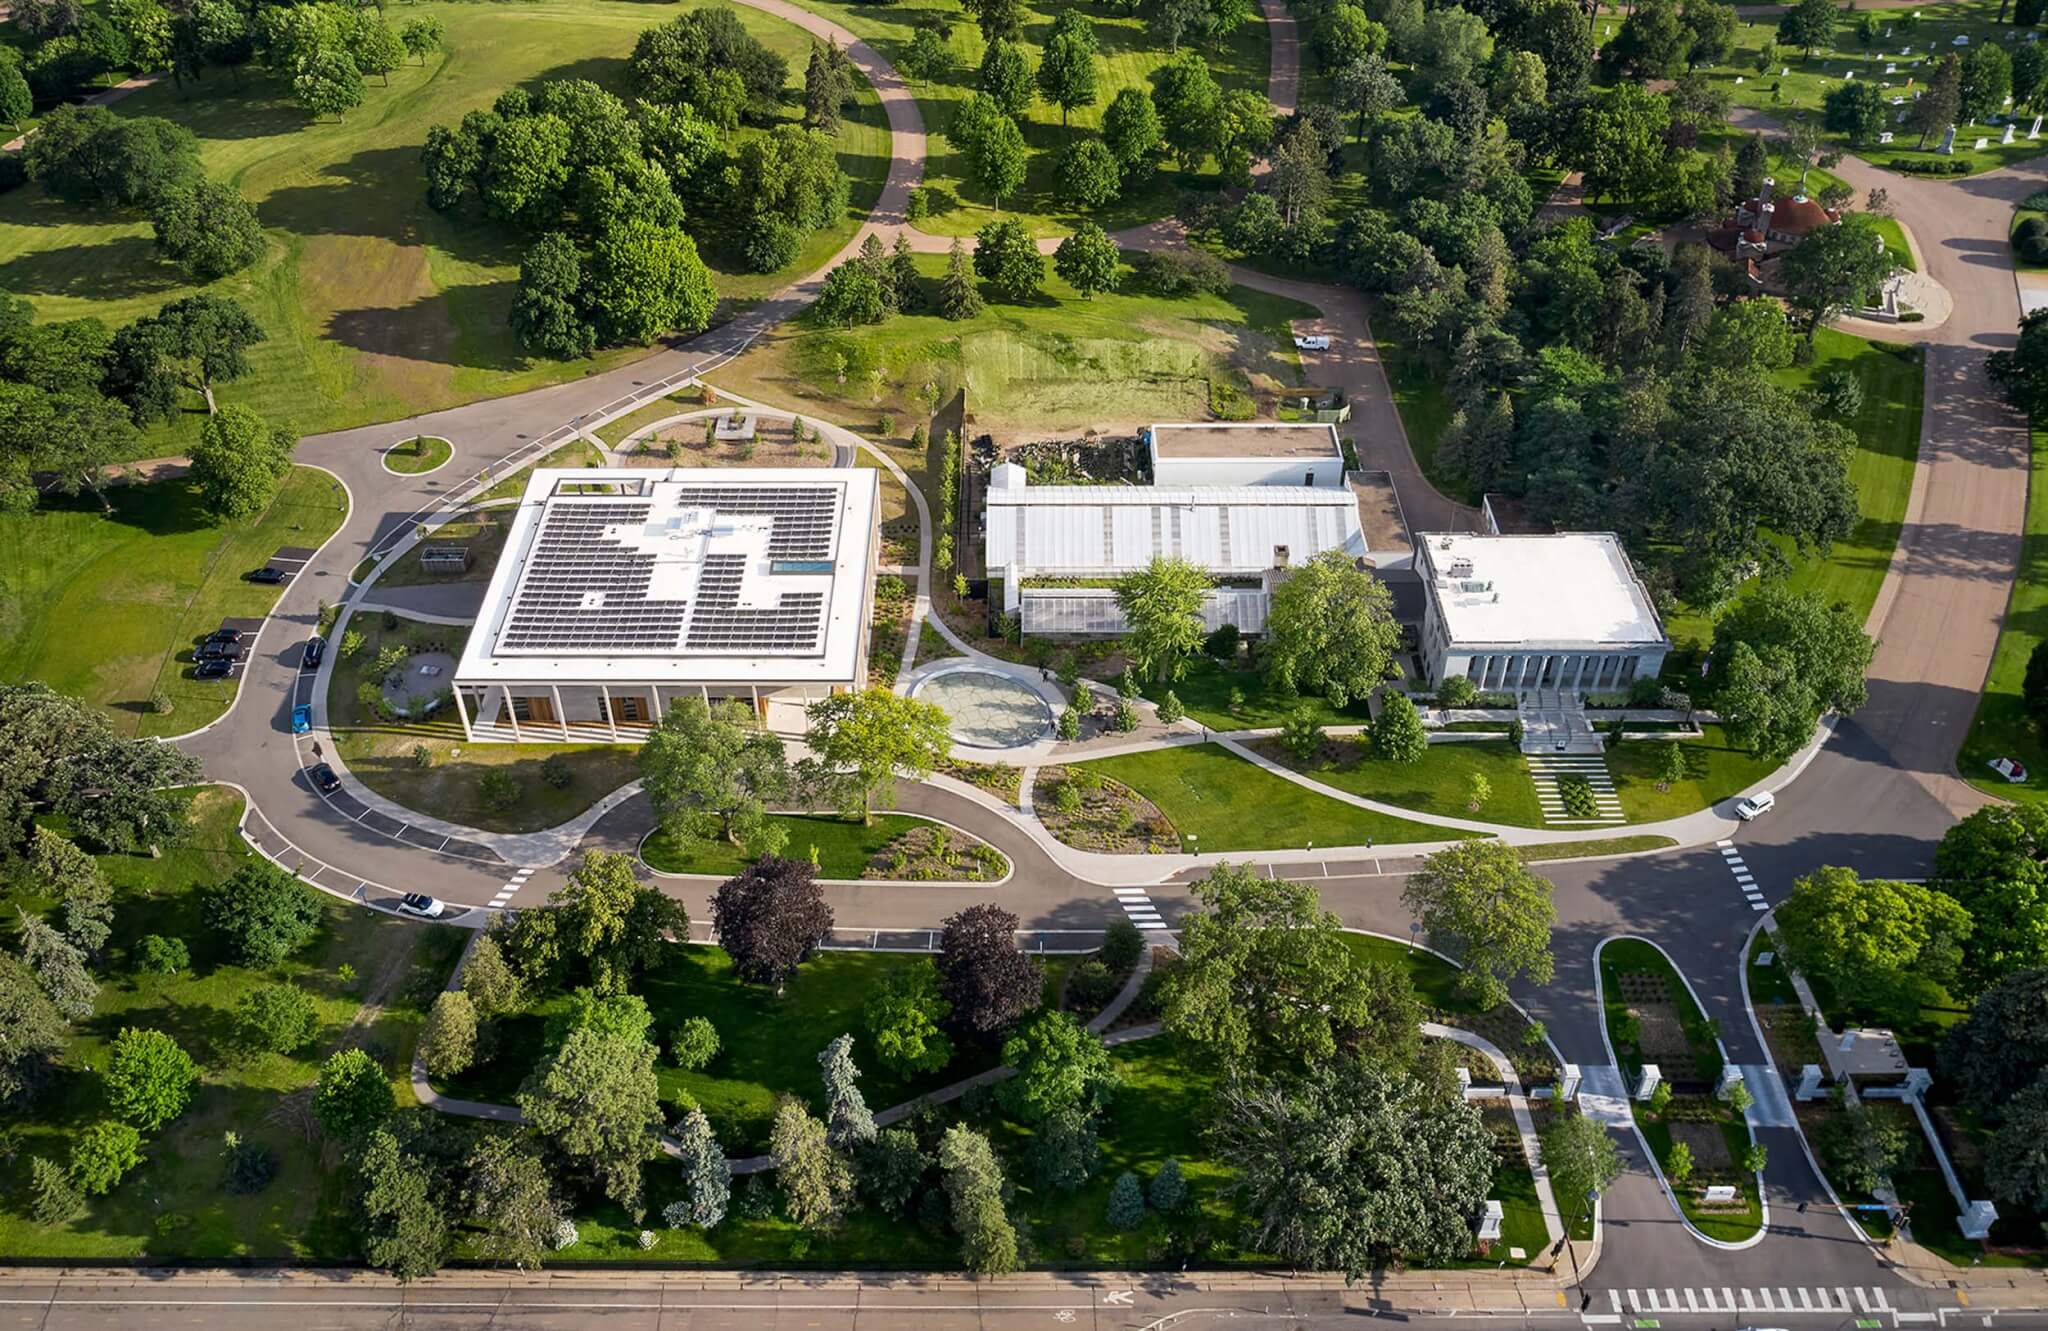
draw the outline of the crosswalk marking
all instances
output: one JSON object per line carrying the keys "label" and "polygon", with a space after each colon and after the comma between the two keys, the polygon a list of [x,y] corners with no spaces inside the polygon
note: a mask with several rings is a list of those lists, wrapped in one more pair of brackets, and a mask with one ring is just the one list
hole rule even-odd
{"label": "crosswalk marking", "polygon": [[511,899],[525,884],[535,871],[534,867],[528,866],[516,870],[508,881],[502,886],[489,904],[490,909],[504,909]]}
{"label": "crosswalk marking", "polygon": [[1755,876],[1743,859],[1740,851],[1729,840],[1716,841],[1716,847],[1720,852],[1746,902],[1755,913],[1769,910],[1768,902],[1757,884]]}
{"label": "crosswalk marking", "polygon": [[1893,1314],[1907,1320],[1907,1316],[1891,1306],[1883,1287],[1761,1287],[1757,1289],[1728,1287],[1692,1287],[1678,1289],[1670,1288],[1606,1289],[1606,1301],[1612,1315],[1626,1311],[1633,1315],[1758,1313]]}
{"label": "crosswalk marking", "polygon": [[1166,925],[1157,908],[1151,901],[1147,892],[1143,888],[1129,887],[1116,887],[1112,889],[1118,904],[1124,911],[1128,918],[1141,929],[1164,930]]}

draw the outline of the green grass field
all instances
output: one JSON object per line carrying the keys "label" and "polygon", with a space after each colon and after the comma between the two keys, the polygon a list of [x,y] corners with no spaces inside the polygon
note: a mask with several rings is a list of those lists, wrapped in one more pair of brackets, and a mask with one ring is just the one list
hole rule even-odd
{"label": "green grass field", "polygon": [[[1262,745],[1261,752],[1319,782],[1362,797],[1428,813],[1526,827],[1545,827],[1544,817],[1520,749],[1503,739],[1431,743],[1423,760],[1412,764],[1387,761],[1372,754],[1366,744],[1351,740],[1331,741],[1338,753],[1326,752],[1313,762],[1303,763],[1276,741]],[[1467,808],[1472,775],[1483,775],[1491,785],[1490,796],[1477,812]]]}
{"label": "green grass field", "polygon": [[[1191,718],[1218,731],[1279,727],[1298,709],[1308,707],[1321,725],[1362,724],[1371,718],[1362,698],[1339,710],[1318,695],[1290,695],[1271,685],[1263,671],[1224,665],[1210,657],[1198,655],[1188,660],[1184,678],[1170,683],[1148,683],[1143,686],[1144,696],[1157,702],[1170,690],[1179,698]],[[1098,666],[1094,678],[1114,688],[1118,678],[1115,673],[1104,674]],[[1243,704],[1233,709],[1231,702],[1232,691],[1243,694]]]}
{"label": "green grass field", "polygon": [[[193,730],[218,718],[232,702],[239,681],[192,679],[194,649],[226,616],[265,616],[281,591],[245,580],[281,546],[319,547],[347,514],[342,488],[325,473],[302,467],[291,472],[270,508],[256,520],[220,525],[203,511],[196,488],[182,479],[108,488],[108,514],[89,495],[70,501],[51,496],[32,512],[0,514],[0,681],[40,680],[107,710],[126,734],[167,735]],[[149,699],[159,690],[172,702],[169,714],[149,711]],[[281,652],[291,645],[272,633],[261,649]]]}
{"label": "green grass field", "polygon": [[[1962,0],[1922,7],[1917,24],[1892,11],[1873,11],[1879,26],[1877,43],[1866,48],[1856,31],[1865,14],[1851,9],[1840,9],[1833,42],[1816,50],[1810,60],[1796,49],[1777,48],[1777,57],[1760,73],[1756,58],[1765,43],[1775,44],[1777,18],[1753,20],[1738,26],[1734,50],[1725,65],[1703,71],[1739,105],[1763,111],[1783,121],[1798,112],[1810,112],[1818,123],[1825,92],[1841,85],[1851,69],[1857,80],[1891,85],[1886,95],[1912,100],[1913,89],[1924,89],[1941,57],[1968,49],[1951,45],[1955,36],[1967,36],[1973,44],[1995,43],[2010,53],[2020,43],[2006,39],[2010,26],[1996,20],[2007,9],[1995,0]],[[2041,155],[2043,143],[2026,139],[2027,123],[2022,123],[2012,146],[2000,146],[2002,127],[1980,124],[1959,125],[1953,159],[1967,161],[1972,173],[1993,169]],[[1886,166],[1894,159],[1939,161],[1940,133],[1929,136],[1923,149],[1918,133],[1888,119],[1885,127],[1897,136],[1890,145],[1869,144],[1858,153],[1875,165]],[[1982,151],[1973,146],[1979,136],[1991,141]],[[1600,28],[1618,27],[1619,20],[1602,20]],[[1889,40],[1881,35],[1887,26],[1895,32]],[[1898,67],[1887,75],[1887,63]]]}
{"label": "green grass field", "polygon": [[403,475],[416,475],[431,472],[446,464],[452,455],[452,446],[446,438],[421,435],[392,446],[386,452],[383,460],[387,469]]}
{"label": "green grass field", "polygon": [[[2021,553],[2004,620],[1972,727],[1956,760],[1963,778],[1998,798],[2035,803],[2048,802],[2048,746],[2028,716],[2020,695],[2028,658],[2039,643],[2048,638],[2048,432],[2036,426],[2032,434],[2028,500]],[[2016,758],[2028,768],[2029,781],[2015,786],[1990,771],[1985,764],[1994,757]]]}
{"label": "green grass field", "polygon": [[[221,72],[178,91],[167,81],[120,102],[120,114],[167,116],[194,129],[209,176],[231,180],[255,206],[273,241],[264,260],[211,288],[246,302],[270,336],[250,353],[251,373],[218,395],[313,432],[411,414],[581,376],[645,353],[627,348],[579,362],[528,361],[506,323],[525,237],[472,212],[443,217],[425,204],[418,154],[428,128],[487,106],[506,88],[553,78],[587,78],[624,93],[626,58],[638,33],[680,12],[613,0],[537,0],[512,7],[437,3],[408,7],[405,15],[432,14],[447,27],[446,50],[367,86],[365,104],[339,121],[309,122],[274,77],[251,67],[238,81]],[[31,187],[0,196],[0,290],[32,298],[42,319],[94,316],[118,325],[190,292],[174,270],[154,259],[147,220],[74,208]],[[891,152],[880,102],[866,85],[840,133],[841,162],[855,181],[847,217],[811,239],[787,273],[716,273],[722,296],[751,300],[816,267],[847,241],[879,193]],[[792,89],[799,89],[811,39],[794,25],[738,5],[740,23],[791,60]],[[197,432],[197,410],[142,437],[141,456],[177,453]]]}
{"label": "green grass field", "polygon": [[[1056,154],[1063,146],[1097,133],[1102,112],[1122,87],[1150,88],[1149,74],[1168,59],[1139,17],[1069,0],[1038,0],[1025,6],[1023,44],[1034,71],[1054,19],[1067,8],[1081,8],[1092,20],[1097,39],[1096,78],[1098,97],[1094,106],[1076,109],[1063,127],[1058,108],[1038,99],[1020,124],[1030,153],[1024,185],[1004,199],[1000,215],[980,187],[967,183],[965,162],[943,137],[961,104],[974,93],[985,44],[975,24],[954,6],[927,2],[874,5],[852,0],[805,0],[805,7],[840,22],[890,60],[897,63],[921,22],[938,19],[950,26],[949,69],[931,81],[909,80],[929,136],[925,183],[934,213],[917,226],[934,235],[970,234],[998,216],[1022,222],[1038,235],[1064,234],[1078,219],[1054,199]],[[1264,95],[1268,76],[1268,36],[1255,6],[1250,20],[1224,43],[1187,43],[1208,61],[1212,74],[1225,91],[1244,88]],[[1180,188],[1218,188],[1219,179],[1212,165],[1196,175],[1161,169],[1150,182],[1126,188],[1123,196],[1091,217],[1110,231],[1170,215]]]}
{"label": "green grass field", "polygon": [[[918,395],[929,384],[942,402],[964,387],[979,427],[1054,430],[1095,427],[1128,429],[1157,420],[1207,420],[1209,375],[1232,376],[1267,397],[1300,383],[1300,356],[1292,345],[1290,320],[1315,317],[1310,306],[1237,286],[1222,296],[1201,295],[1170,300],[1135,292],[1084,299],[1050,274],[1039,297],[1020,304],[990,300],[982,316],[957,323],[932,314],[901,315],[877,326],[826,331],[795,320],[764,334],[746,354],[713,374],[716,385],[755,400],[831,417],[864,430],[880,411],[907,422],[930,414]],[[928,302],[945,267],[944,255],[920,255]]]}
{"label": "green grass field", "polygon": [[[861,879],[871,860],[896,838],[916,828],[929,825],[929,820],[902,814],[878,813],[866,824],[830,814],[770,815],[768,822],[785,828],[789,837],[782,853],[789,858],[805,859],[815,847],[819,876],[824,878]],[[707,843],[690,852],[679,851],[664,831],[656,830],[641,846],[642,859],[659,872],[734,875],[753,861],[743,848],[722,843]]]}
{"label": "green grass field", "polygon": [[[1611,747],[1606,755],[1609,772],[1628,822],[1650,822],[1681,816],[1712,806],[1770,775],[1779,765],[1776,761],[1759,759],[1731,745],[1720,725],[1705,725],[1701,738],[1678,740],[1626,740]],[[1667,744],[1678,743],[1687,758],[1687,778],[1662,791],[1656,789]]]}
{"label": "green grass field", "polygon": [[[404,1068],[423,1013],[467,937],[459,930],[407,922],[324,898],[325,926],[313,945],[273,970],[258,971],[228,963],[202,917],[197,888],[223,877],[251,854],[234,833],[242,802],[232,791],[216,787],[195,792],[190,834],[155,861],[143,856],[100,857],[117,896],[114,931],[95,1013],[78,1026],[54,1083],[31,1110],[11,1116],[10,1131],[19,1150],[2,1169],[8,1203],[0,1209],[0,1252],[27,1258],[259,1257],[336,1259],[350,1255],[338,1222],[348,1200],[341,1175],[322,1162],[321,1150],[276,1114],[285,1095],[314,1081],[320,1062],[339,1045],[374,985],[389,981],[389,999],[355,1039],[381,1051],[389,1068]],[[105,1069],[110,1041],[127,1026],[161,1029],[173,1035],[203,1069],[191,1107],[144,1144],[145,1163],[75,1223],[52,1229],[34,1223],[21,1208],[31,1155],[66,1161],[73,1133],[107,1114],[97,1070]],[[233,1048],[234,1006],[254,985],[276,981],[293,982],[313,994],[321,1026],[314,1044],[294,1055],[242,1055]],[[230,1128],[278,1153],[280,1168],[272,1184],[258,1195],[237,1197],[222,1189],[221,1135]],[[169,978],[134,971],[127,948],[150,932],[186,940],[193,969]],[[408,1082],[394,1074],[400,1104],[412,1103]],[[346,984],[336,974],[343,962],[354,966],[358,978]]]}
{"label": "green grass field", "polygon": [[1214,852],[1300,848],[1312,843],[1330,846],[1448,841],[1461,838],[1456,831],[1365,810],[1309,791],[1240,758],[1217,745],[1206,744],[1128,754],[1081,764],[1133,788],[1163,811],[1180,834],[1184,851]]}

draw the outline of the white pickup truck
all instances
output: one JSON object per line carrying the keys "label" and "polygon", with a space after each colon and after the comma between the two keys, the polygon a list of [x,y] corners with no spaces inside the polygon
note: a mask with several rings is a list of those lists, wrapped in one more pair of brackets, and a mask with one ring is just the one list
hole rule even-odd
{"label": "white pickup truck", "polygon": [[1321,351],[1328,350],[1331,345],[1331,338],[1326,335],[1296,335],[1293,340],[1297,349],[1305,351]]}

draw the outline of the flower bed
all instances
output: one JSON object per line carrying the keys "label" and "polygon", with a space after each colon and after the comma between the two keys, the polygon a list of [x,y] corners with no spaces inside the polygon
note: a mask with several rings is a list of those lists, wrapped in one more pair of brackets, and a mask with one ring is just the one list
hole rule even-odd
{"label": "flower bed", "polygon": [[1114,853],[1162,853],[1180,850],[1180,838],[1168,817],[1154,804],[1121,783],[1085,768],[1042,767],[1034,789],[1034,808],[1043,825],[1062,843],[1084,850]]}

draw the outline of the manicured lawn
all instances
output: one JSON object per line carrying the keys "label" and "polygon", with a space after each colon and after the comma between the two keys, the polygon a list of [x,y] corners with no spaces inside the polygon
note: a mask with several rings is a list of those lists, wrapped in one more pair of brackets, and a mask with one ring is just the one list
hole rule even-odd
{"label": "manicured lawn", "polygon": [[[354,776],[376,792],[408,808],[467,826],[498,832],[528,832],[555,826],[581,813],[604,796],[638,778],[637,749],[612,744],[468,743],[452,702],[421,721],[382,721],[358,702],[357,691],[382,647],[391,644],[437,647],[459,658],[468,630],[392,617],[396,627],[387,629],[380,613],[352,616],[348,628],[363,634],[364,644],[353,656],[336,655],[327,704],[336,752]],[[518,784],[519,797],[509,809],[485,806],[480,791],[481,776],[491,770],[506,772]],[[558,789],[541,780],[542,763],[558,756],[571,770],[570,784]]]}
{"label": "manicured lawn", "polygon": [[1673,838],[1651,835],[1642,835],[1516,846],[1517,857],[1526,862],[1531,862],[1624,854],[1667,848],[1677,844]]}
{"label": "manicured lawn", "polygon": [[[430,13],[446,26],[445,50],[368,85],[363,106],[340,119],[313,120],[286,99],[281,80],[255,66],[175,87],[169,79],[118,103],[117,114],[168,116],[196,132],[208,177],[233,181],[255,206],[273,241],[255,267],[209,287],[247,303],[270,337],[250,353],[250,375],[219,390],[219,397],[314,431],[383,420],[570,379],[645,355],[630,347],[579,362],[528,361],[508,325],[520,256],[531,238],[469,209],[450,217],[426,206],[419,153],[428,129],[487,107],[506,89],[552,78],[587,78],[630,97],[624,63],[638,35],[681,11],[597,0],[539,0],[507,9],[441,2],[409,7],[401,18]],[[0,290],[31,297],[44,320],[91,316],[122,324],[192,290],[173,269],[155,259],[146,218],[71,207],[30,186],[0,197]],[[839,137],[841,163],[855,181],[846,218],[812,238],[788,271],[766,277],[732,269],[713,273],[722,296],[755,299],[815,267],[847,240],[878,195],[891,151],[879,100],[864,83]],[[792,97],[782,114],[793,121],[811,39],[794,25],[751,8],[734,6],[739,23],[789,59]],[[203,419],[194,405],[178,422],[145,432],[140,457],[179,452]]]}
{"label": "manicured lawn", "polygon": [[[1143,695],[1157,702],[1170,689],[1179,698],[1191,718],[1218,731],[1280,727],[1297,710],[1307,706],[1321,725],[1359,725],[1371,719],[1366,703],[1360,698],[1340,710],[1318,695],[1287,694],[1270,684],[1263,671],[1220,663],[1207,655],[1190,658],[1183,679],[1169,683],[1144,683]],[[1095,678],[1114,687],[1118,676],[1097,670]],[[1230,703],[1233,691],[1243,694],[1243,703],[1234,709]]]}
{"label": "manicured lawn", "polygon": [[452,455],[452,446],[447,439],[436,436],[416,436],[411,440],[389,447],[384,454],[384,464],[388,469],[401,474],[421,474],[433,471],[446,463]]}
{"label": "manicured lawn", "polygon": [[[197,729],[220,716],[232,702],[239,682],[191,679],[196,644],[226,616],[265,616],[281,594],[279,588],[247,582],[244,575],[263,564],[281,546],[319,547],[347,514],[344,491],[326,474],[303,468],[292,471],[268,511],[252,521],[221,524],[203,511],[196,488],[181,479],[108,488],[109,514],[88,495],[72,501],[50,496],[31,512],[0,514],[0,681],[38,680],[106,709],[125,733],[167,735]],[[149,698],[160,690],[173,704],[168,714],[149,711]],[[290,645],[272,633],[261,649],[280,652]]]}
{"label": "manicured lawn", "polygon": [[[1803,391],[1817,386],[1829,373],[1846,367],[1860,377],[1864,405],[1855,416],[1842,422],[1854,434],[1856,448],[1848,460],[1848,473],[1858,495],[1859,521],[1848,537],[1834,545],[1828,555],[1802,558],[1795,553],[1785,584],[1797,591],[1815,591],[1827,599],[1846,602],[1860,619],[1867,617],[1881,586],[1903,523],[1920,443],[1924,381],[1922,354],[1916,350],[1894,351],[1881,344],[1823,328],[1817,336],[1815,361],[1776,372],[1774,376],[1782,386]],[[1679,648],[1704,648],[1712,636],[1712,617],[1686,609],[1665,618],[1666,631]]]}
{"label": "manicured lawn", "polygon": [[1179,832],[1184,850],[1210,852],[1295,848],[1309,845],[1364,846],[1369,840],[1379,843],[1432,842],[1461,839],[1457,832],[1369,811],[1307,790],[1235,756],[1217,745],[1206,744],[1117,756],[1082,764],[1133,788],[1160,808]]}
{"label": "manicured lawn", "polygon": [[[2003,799],[2035,803],[2048,802],[2048,748],[2027,713],[2020,694],[2028,658],[2048,633],[2048,432],[2036,427],[2032,433],[2028,500],[2021,553],[2007,609],[1975,718],[1957,759],[1960,772],[1972,784]],[[2018,759],[2028,770],[2029,781],[2017,786],[1988,770],[1988,760],[2000,756]]]}
{"label": "manicured lawn", "polygon": [[[286,1094],[313,1084],[319,1063],[346,1039],[379,1051],[404,1105],[411,1095],[403,1075],[418,1026],[467,936],[463,930],[405,922],[323,897],[324,928],[312,946],[273,970],[259,971],[228,963],[202,917],[199,892],[251,855],[233,831],[242,803],[233,791],[211,786],[195,792],[191,833],[157,859],[112,855],[99,860],[117,893],[113,940],[101,966],[102,986],[94,1014],[78,1026],[53,1083],[33,1107],[10,1118],[18,1151],[0,1171],[8,1201],[0,1211],[0,1252],[27,1258],[253,1257],[342,1259],[351,1255],[337,1219],[348,1201],[340,1179],[288,1119],[275,1117]],[[108,1115],[99,1078],[113,1037],[129,1025],[169,1032],[203,1068],[191,1107],[144,1144],[145,1163],[79,1221],[53,1229],[32,1222],[22,1207],[31,1156],[66,1161],[71,1137],[84,1125]],[[231,1045],[235,1005],[253,986],[279,980],[298,984],[314,997],[321,1026],[315,1043],[294,1055],[238,1055]],[[222,1188],[221,1137],[230,1128],[278,1153],[279,1170],[269,1188],[254,1196],[236,1197]],[[129,948],[150,932],[185,939],[193,968],[169,978],[133,970]],[[369,1027],[350,1032],[364,998],[385,981],[390,995]],[[336,972],[346,962],[357,978],[345,983]]]}
{"label": "manicured lawn", "polygon": [[[1433,814],[1530,827],[1546,825],[1520,748],[1504,740],[1462,740],[1430,744],[1425,757],[1417,763],[1399,763],[1376,757],[1365,742],[1345,739],[1326,741],[1322,755],[1305,765],[1277,741],[1261,741],[1260,752],[1322,783],[1365,798]],[[1491,785],[1491,795],[1476,813],[1468,807],[1469,782],[1474,774],[1483,775]]]}
{"label": "manicured lawn", "polygon": [[[1053,21],[1065,10],[1078,9],[1092,19],[1098,46],[1095,68],[1098,97],[1092,106],[1074,109],[1063,126],[1059,108],[1037,98],[1020,122],[1029,152],[1025,182],[1003,199],[1000,214],[981,187],[968,183],[966,162],[944,137],[961,104],[974,93],[985,46],[979,30],[953,6],[923,2],[878,6],[851,0],[807,0],[804,7],[837,20],[902,69],[902,56],[920,24],[938,19],[946,21],[948,67],[931,81],[906,80],[917,100],[929,137],[925,184],[933,215],[915,225],[933,235],[970,234],[992,220],[1018,220],[1038,235],[1063,234],[1080,219],[1056,200],[1055,156],[1066,144],[1097,136],[1103,112],[1119,90],[1129,86],[1150,89],[1150,73],[1168,59],[1165,46],[1148,33],[1141,17],[1071,0],[1038,0],[1024,6],[1022,46],[1034,70]],[[1200,53],[1224,91],[1242,88],[1265,94],[1268,75],[1268,36],[1255,6],[1249,19],[1223,43],[1189,41],[1182,48]],[[1217,189],[1221,181],[1212,165],[1192,174],[1161,168],[1149,182],[1127,185],[1121,198],[1090,216],[1109,231],[1170,215],[1182,188]]]}
{"label": "manicured lawn", "polygon": [[665,395],[634,410],[599,428],[595,433],[608,445],[616,448],[637,430],[656,421],[704,407],[700,390],[693,388]]}
{"label": "manicured lawn", "polygon": [[[714,383],[754,400],[832,419],[860,431],[870,429],[878,413],[891,413],[900,422],[925,419],[930,411],[918,395],[930,384],[943,403],[964,387],[979,429],[1052,430],[1095,428],[1128,432],[1157,420],[1206,419],[1210,375],[1240,377],[1267,398],[1299,383],[1299,355],[1292,345],[1290,320],[1314,317],[1311,307],[1237,286],[1225,294],[1164,299],[1134,290],[1084,299],[1050,275],[1040,296],[1022,304],[990,300],[982,316],[957,323],[930,313],[900,316],[879,325],[847,330],[814,329],[807,321],[789,321],[762,335],[744,356],[712,373]],[[927,309],[947,256],[920,255]],[[921,459],[897,458],[914,475]]]}
{"label": "manicured lawn", "polygon": [[[1839,86],[1850,69],[1858,80],[1890,85],[1887,96],[1903,96],[1907,104],[1889,110],[1885,127],[1897,136],[1891,145],[1865,145],[1857,154],[1882,167],[1897,159],[1968,162],[1971,174],[2013,164],[2041,154],[2043,143],[2025,138],[2030,118],[2023,117],[2013,145],[2000,146],[2001,127],[1972,124],[1958,126],[1953,158],[1939,157],[1940,132],[1928,136],[1923,149],[1918,132],[1891,117],[1910,106],[1914,89],[1925,89],[1942,57],[1967,50],[1951,44],[1956,35],[1966,35],[1973,44],[1995,43],[2010,54],[2019,44],[2005,40],[2011,25],[2000,21],[1998,0],[1962,0],[1958,3],[1928,5],[1917,11],[1921,19],[1906,32],[1903,13],[1873,11],[1879,26],[1877,43],[1866,48],[1855,32],[1865,13],[1839,9],[1833,41],[1816,49],[1811,59],[1784,47],[1766,71],[1759,73],[1755,59],[1765,43],[1775,44],[1777,21],[1774,16],[1740,24],[1733,50],[1725,65],[1702,71],[1738,105],[1760,109],[1784,121],[1797,112],[1809,113],[1818,125],[1825,91]],[[1973,146],[1979,136],[1991,141],[1981,152]],[[1886,26],[1894,29],[1892,38],[1882,37]],[[1601,23],[1601,27],[1618,26],[1618,19]],[[1898,67],[1891,75],[1885,72],[1887,63]],[[1832,146],[1845,146],[1835,135]]]}
{"label": "manicured lawn", "polygon": [[[1607,767],[1628,821],[1649,822],[1680,816],[1710,807],[1770,775],[1780,765],[1775,761],[1758,759],[1731,745],[1722,726],[1705,724],[1702,736],[1693,740],[1626,739],[1608,749]],[[1661,791],[1657,787],[1665,754],[1665,745],[1678,744],[1687,757],[1687,778]]]}

